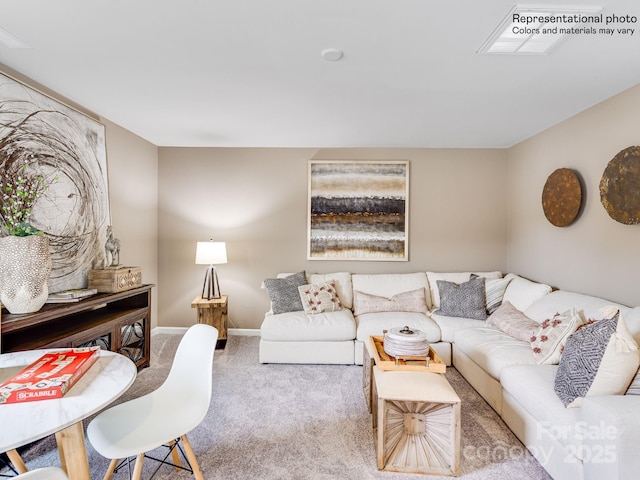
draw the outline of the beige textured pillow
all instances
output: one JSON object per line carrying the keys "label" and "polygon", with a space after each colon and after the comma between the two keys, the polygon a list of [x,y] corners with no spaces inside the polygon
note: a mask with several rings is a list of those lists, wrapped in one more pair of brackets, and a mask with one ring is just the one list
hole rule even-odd
{"label": "beige textured pillow", "polygon": [[385,312],[410,312],[427,313],[425,288],[422,288],[397,294],[390,298],[383,297],[369,294],[359,291],[354,291],[354,315],[360,315],[368,313]]}
{"label": "beige textured pillow", "polygon": [[343,310],[341,303],[338,297],[334,282],[325,282],[327,283],[312,284],[300,286],[298,288],[301,300],[305,313],[309,314],[313,314]]}
{"label": "beige textured pillow", "polygon": [[558,364],[568,337],[582,325],[584,321],[575,308],[573,308],[561,314],[557,312],[551,319],[547,319],[542,322],[537,330],[531,340],[531,346],[535,360],[539,364]]}
{"label": "beige textured pillow", "polygon": [[540,328],[540,324],[526,316],[525,314],[517,309],[509,302],[505,302],[500,306],[487,319],[487,324],[491,325],[513,337],[523,341],[530,342],[536,331]]}

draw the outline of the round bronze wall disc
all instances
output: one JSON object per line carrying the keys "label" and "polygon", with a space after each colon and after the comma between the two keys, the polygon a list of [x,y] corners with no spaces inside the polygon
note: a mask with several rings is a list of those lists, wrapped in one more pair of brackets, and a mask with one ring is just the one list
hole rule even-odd
{"label": "round bronze wall disc", "polygon": [[561,227],[567,226],[572,223],[577,216],[579,212],[582,200],[582,190],[580,182],[576,174],[573,170],[566,168],[561,168],[556,170],[548,177],[543,189],[542,198],[542,204],[545,215],[549,222],[556,226]]}
{"label": "round bronze wall disc", "polygon": [[600,195],[602,204],[610,217],[621,223],[630,225],[640,223],[640,147],[632,146],[621,151],[610,161],[605,169],[600,182]]}

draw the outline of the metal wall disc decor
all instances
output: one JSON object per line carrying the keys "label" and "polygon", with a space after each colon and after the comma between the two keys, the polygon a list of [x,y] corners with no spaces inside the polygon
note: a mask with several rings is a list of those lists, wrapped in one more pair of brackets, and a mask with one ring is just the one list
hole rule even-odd
{"label": "metal wall disc decor", "polygon": [[561,168],[556,170],[548,177],[543,189],[542,198],[542,204],[545,216],[554,226],[563,227],[570,225],[575,219],[579,213],[582,201],[582,191],[581,184],[577,175],[573,170],[566,168]]}
{"label": "metal wall disc decor", "polygon": [[600,195],[602,204],[610,217],[618,222],[629,225],[640,223],[640,146],[632,146],[621,151],[610,161],[605,169],[600,182]]}

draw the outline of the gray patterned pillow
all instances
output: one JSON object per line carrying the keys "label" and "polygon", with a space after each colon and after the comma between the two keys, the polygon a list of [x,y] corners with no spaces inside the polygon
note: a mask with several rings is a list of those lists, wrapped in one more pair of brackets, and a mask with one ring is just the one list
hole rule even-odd
{"label": "gray patterned pillow", "polygon": [[482,320],[486,320],[487,316],[485,293],[485,279],[481,277],[477,277],[460,284],[439,280],[437,282],[438,287],[440,294],[440,308],[435,312],[441,315],[455,317],[461,317]]}
{"label": "gray patterned pillow", "polygon": [[582,327],[568,337],[556,374],[554,385],[555,392],[566,407],[577,407],[581,405],[582,398],[591,395],[617,395],[625,393],[640,364],[637,345],[633,337],[629,332],[621,315],[617,314],[614,318],[599,320],[592,324]]}
{"label": "gray patterned pillow", "polygon": [[272,310],[274,314],[297,311],[302,311],[303,307],[298,288],[299,287],[307,284],[306,276],[304,271],[288,276],[284,278],[273,278],[265,279],[264,283],[272,303]]}
{"label": "gray patterned pillow", "polygon": [[603,319],[575,332],[568,337],[556,374],[554,385],[554,389],[565,406],[571,404],[576,398],[585,396],[594,380],[608,344],[617,327],[618,317],[612,319]]}

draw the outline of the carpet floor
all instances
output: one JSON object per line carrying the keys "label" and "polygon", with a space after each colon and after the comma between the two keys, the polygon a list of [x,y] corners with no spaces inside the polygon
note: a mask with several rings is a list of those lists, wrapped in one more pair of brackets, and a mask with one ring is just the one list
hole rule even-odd
{"label": "carpet floor", "polygon": [[[358,366],[310,365],[263,365],[258,362],[258,337],[230,336],[225,350],[215,351],[213,397],[206,419],[188,435],[206,480],[256,479],[273,480],[328,480],[335,479],[366,480],[370,479],[405,480],[420,478],[452,478],[377,471],[371,420],[362,391],[362,368]],[[462,400],[461,445],[461,480],[517,479],[522,480],[546,480],[550,478],[496,414],[453,367],[447,369],[446,377]],[[159,334],[152,337],[152,366],[140,372],[134,384],[118,402],[137,397],[158,387],[168,374],[180,335]],[[54,436],[50,436],[19,450],[30,469],[59,464]],[[109,463],[86,443],[93,479],[101,479]],[[193,478],[189,473],[162,466],[154,478],[161,480]],[[143,476],[146,480],[157,465],[147,459]],[[125,470],[113,479],[128,478]],[[163,450],[158,450],[154,456],[164,456]],[[0,474],[8,473],[5,467]]]}

